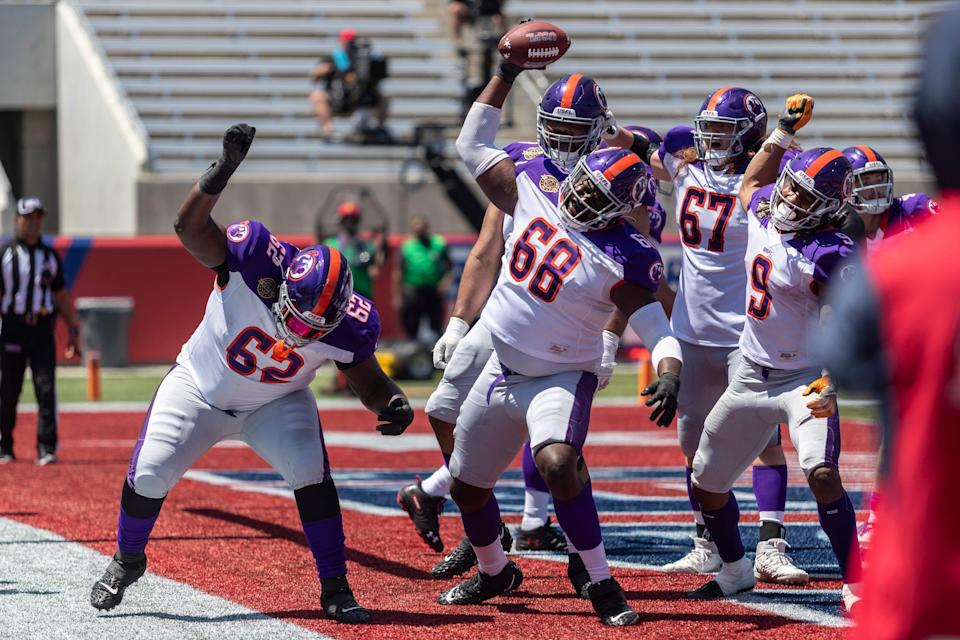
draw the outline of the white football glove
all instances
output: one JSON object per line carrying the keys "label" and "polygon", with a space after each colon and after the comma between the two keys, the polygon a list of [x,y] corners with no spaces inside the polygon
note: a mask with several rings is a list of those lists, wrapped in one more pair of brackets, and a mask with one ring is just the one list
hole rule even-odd
{"label": "white football glove", "polygon": [[603,346],[603,354],[601,358],[600,366],[597,372],[598,384],[598,391],[602,390],[608,386],[616,364],[615,360],[620,338],[614,333],[606,330],[602,332]]}
{"label": "white football glove", "polygon": [[460,340],[466,335],[470,328],[468,324],[460,318],[454,316],[450,318],[448,324],[444,333],[438,340],[433,349],[433,362],[435,367],[439,369],[445,369],[451,358]]}
{"label": "white football glove", "polygon": [[609,141],[616,137],[619,131],[619,126],[615,117],[612,111],[608,109],[604,114],[601,132],[601,138]]}

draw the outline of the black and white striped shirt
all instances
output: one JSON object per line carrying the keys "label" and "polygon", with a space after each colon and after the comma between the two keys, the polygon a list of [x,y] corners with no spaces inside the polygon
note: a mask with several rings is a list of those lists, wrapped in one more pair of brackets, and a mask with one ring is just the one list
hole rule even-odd
{"label": "black and white striped shirt", "polygon": [[38,317],[53,315],[55,309],[52,293],[62,290],[65,286],[60,258],[54,250],[41,241],[31,247],[21,240],[13,239],[4,244],[0,248],[0,313],[3,317],[12,316]]}

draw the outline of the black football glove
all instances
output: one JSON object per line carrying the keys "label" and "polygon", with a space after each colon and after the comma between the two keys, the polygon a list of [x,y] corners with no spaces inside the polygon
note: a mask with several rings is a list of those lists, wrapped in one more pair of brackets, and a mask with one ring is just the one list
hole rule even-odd
{"label": "black football glove", "polygon": [[380,410],[376,418],[384,423],[377,425],[376,429],[383,435],[394,436],[401,435],[411,423],[414,417],[414,413],[407,398],[401,395],[397,395],[392,398],[388,406]]}
{"label": "black football glove", "polygon": [[657,405],[649,419],[656,422],[659,427],[666,427],[670,425],[677,411],[677,398],[680,385],[679,377],[675,373],[665,372],[657,380],[642,390],[641,395],[650,396],[645,403],[646,407]]}
{"label": "black football glove", "polygon": [[785,104],[785,111],[780,115],[779,122],[779,127],[791,134],[795,134],[800,129],[808,123],[812,117],[814,105],[814,99],[810,96],[806,94],[795,94],[788,97]]}
{"label": "black football glove", "polygon": [[848,207],[843,206],[827,217],[827,222],[833,227],[846,235],[856,243],[865,237],[865,227],[863,222],[859,215]]}
{"label": "black football glove", "polygon": [[520,73],[524,71],[524,68],[502,59],[495,75],[505,82],[512,84]]}
{"label": "black football glove", "polygon": [[244,159],[255,137],[256,129],[244,123],[231,125],[223,136],[223,150],[220,158],[209,167],[199,180],[199,187],[201,191],[209,195],[216,195],[223,191],[229,179]]}

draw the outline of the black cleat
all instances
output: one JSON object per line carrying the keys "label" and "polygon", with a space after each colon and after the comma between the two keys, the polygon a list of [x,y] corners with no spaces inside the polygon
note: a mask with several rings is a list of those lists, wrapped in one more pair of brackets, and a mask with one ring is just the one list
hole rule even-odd
{"label": "black cleat", "polygon": [[479,571],[473,576],[440,595],[437,602],[444,605],[457,604],[478,604],[497,596],[514,590],[519,587],[523,579],[523,574],[517,565],[509,560],[503,570],[497,576],[489,576]]}
{"label": "black cleat", "polygon": [[110,610],[121,603],[125,590],[139,579],[145,572],[147,563],[145,554],[127,554],[117,551],[101,579],[93,585],[90,600],[93,607],[100,610]]}
{"label": "black cleat", "polygon": [[[466,573],[476,565],[477,561],[475,553],[468,539],[464,537],[459,544],[451,553],[447,555],[431,569],[431,575],[438,579],[446,579]],[[513,539],[507,527],[501,523],[501,541],[504,551],[508,553],[513,543]]]}
{"label": "black cleat", "polygon": [[567,551],[567,544],[564,535],[553,526],[549,517],[544,525],[528,531],[518,527],[516,541],[516,551]]}
{"label": "black cleat", "polygon": [[590,584],[590,577],[580,556],[578,553],[569,553],[568,560],[567,575],[575,592],[580,598],[590,599],[584,589]]}
{"label": "black cleat", "polygon": [[397,502],[410,517],[419,535],[428,546],[435,551],[442,551],[444,547],[440,534],[439,516],[442,511],[446,498],[432,496],[423,491],[419,477],[416,483],[403,488],[397,493]]}
{"label": "black cleat", "polygon": [[367,622],[370,618],[370,611],[358,604],[349,586],[345,576],[326,578],[321,580],[321,605],[326,616],[340,623],[351,624],[357,624]]}
{"label": "black cleat", "polygon": [[595,611],[605,625],[618,627],[635,625],[639,620],[639,616],[627,603],[623,590],[614,578],[610,578],[588,585],[586,591]]}

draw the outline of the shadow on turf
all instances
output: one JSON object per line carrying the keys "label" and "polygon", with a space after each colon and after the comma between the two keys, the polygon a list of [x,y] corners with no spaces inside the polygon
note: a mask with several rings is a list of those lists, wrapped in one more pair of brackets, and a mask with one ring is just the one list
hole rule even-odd
{"label": "shadow on turf", "polygon": [[[217,509],[203,508],[187,508],[186,512],[242,525],[268,534],[272,537],[289,541],[303,547],[309,548],[302,531],[283,526],[275,523]],[[346,547],[346,559],[357,563],[369,569],[403,578],[432,580],[431,575],[426,571],[351,548]]]}
{"label": "shadow on turf", "polygon": [[[493,622],[496,618],[490,615],[430,613],[379,609],[374,606],[370,608],[372,616],[367,625],[398,625],[424,627],[436,627],[457,624],[489,622]],[[283,611],[264,612],[269,616],[287,620],[308,619],[326,619],[325,615],[319,610],[291,610]]]}

